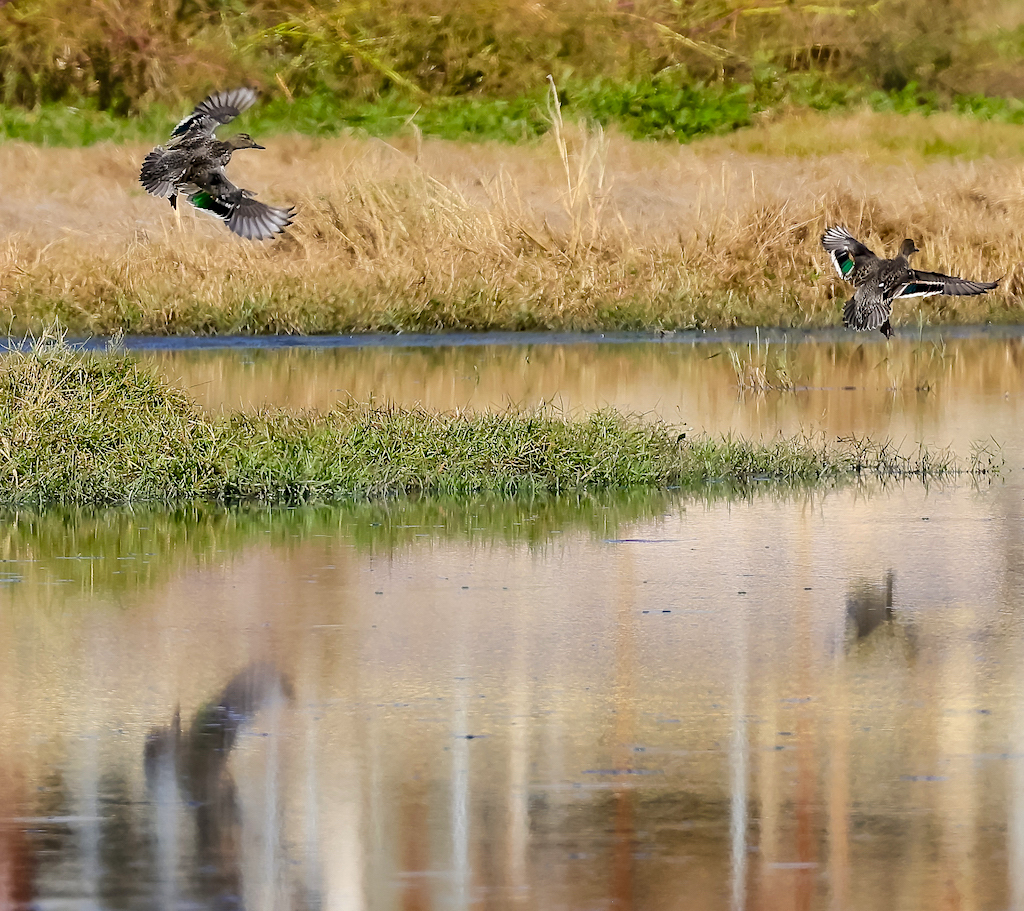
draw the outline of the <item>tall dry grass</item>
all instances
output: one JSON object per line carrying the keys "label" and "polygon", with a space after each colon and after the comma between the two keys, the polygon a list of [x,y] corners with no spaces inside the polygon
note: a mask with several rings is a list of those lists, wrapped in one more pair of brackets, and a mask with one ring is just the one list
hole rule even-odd
{"label": "tall dry grass", "polygon": [[[983,297],[919,299],[897,306],[896,323],[1018,321],[1022,312],[1024,244],[1016,227],[1024,216],[1024,154],[1012,151],[1014,128],[988,125],[992,142],[1009,150],[1002,159],[930,159],[926,149],[935,136],[979,129],[951,118],[918,119],[916,131],[900,118],[863,114],[841,120],[799,121],[803,146],[814,145],[813,130],[831,136],[832,151],[820,156],[755,154],[744,150],[750,136],[680,147],[640,143],[560,124],[541,145],[516,148],[407,139],[394,146],[377,141],[277,138],[266,153],[239,153],[231,167],[238,181],[271,203],[295,203],[300,213],[285,238],[269,244],[244,243],[207,217],[186,212],[179,232],[166,202],[145,196],[136,181],[143,148],[47,149],[7,143],[0,150],[0,319],[14,333],[38,329],[56,317],[73,333],[345,332],[369,330],[674,328],[755,325],[813,326],[835,324],[849,289],[834,276],[818,241],[826,224],[844,223],[879,253],[891,253],[905,235],[918,240],[917,265],[981,279],[1005,276],[1000,291]],[[885,131],[905,127],[905,148],[875,152],[859,138]],[[762,129],[762,146],[786,145],[792,126],[782,122]],[[835,132],[850,136],[847,149],[839,146]]]}

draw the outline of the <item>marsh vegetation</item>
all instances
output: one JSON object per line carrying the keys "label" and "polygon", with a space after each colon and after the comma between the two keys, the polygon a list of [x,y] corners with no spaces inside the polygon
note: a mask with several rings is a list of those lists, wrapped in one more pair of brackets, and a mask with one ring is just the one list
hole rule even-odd
{"label": "marsh vegetation", "polygon": [[442,495],[556,493],[649,487],[699,489],[708,484],[815,483],[865,475],[884,478],[937,477],[990,468],[977,459],[965,466],[949,455],[921,449],[910,456],[885,442],[800,437],[761,443],[729,438],[687,437],[666,423],[604,411],[569,417],[553,411],[451,412],[352,402],[323,413],[275,411],[207,416],[182,392],[122,353],[80,354],[59,343],[45,343],[26,352],[7,354],[0,365],[0,496],[5,504],[106,504],[149,501],[178,502],[199,500],[293,504],[385,498],[406,494]]}
{"label": "marsh vegetation", "polygon": [[[895,324],[1019,321],[1023,248],[1013,228],[1024,213],[1024,105],[1013,98],[1024,77],[1024,10],[1004,0],[819,4],[661,3],[446,4],[425,0],[379,4],[146,2],[134,5],[39,0],[0,7],[0,132],[0,174],[8,175],[0,205],[0,317],[13,334],[40,330],[57,318],[73,334],[331,333],[511,329],[674,329],[764,325],[810,327],[836,324],[845,294],[817,244],[825,224],[845,224],[883,255],[905,235],[920,239],[921,267],[1003,281],[997,294],[976,299],[928,298],[903,305]],[[285,241],[263,248],[225,242],[209,224],[189,219],[179,233],[168,210],[143,197],[137,182],[139,158],[208,89],[243,82],[264,88],[268,102],[247,112],[243,128],[274,138],[269,149],[231,165],[269,204],[296,201],[300,215]],[[686,139],[688,146],[640,141],[642,137]]]}
{"label": "marsh vegetation", "polygon": [[[1013,0],[910,0],[771,3],[718,0],[682,3],[660,0],[610,4],[602,0],[452,4],[443,0],[390,0],[372,5],[320,0],[146,0],[128,5],[104,0],[33,0],[0,7],[0,98],[8,109],[46,111],[51,136],[74,142],[140,126],[124,122],[127,115],[162,115],[203,95],[213,86],[254,83],[278,98],[261,130],[276,118],[300,132],[333,133],[343,124],[389,134],[411,118],[426,132],[521,139],[550,127],[539,106],[549,73],[556,79],[570,115],[619,125],[632,135],[690,137],[748,125],[757,114],[793,106],[829,109],[858,105],[923,110],[947,107],[1018,120],[1024,119],[1024,106],[1007,102],[1020,86],[1024,14]],[[8,116],[3,121],[15,135],[31,129],[31,121]],[[161,133],[152,118],[144,128],[148,139]],[[80,109],[64,121],[56,104]]]}
{"label": "marsh vegetation", "polygon": [[976,298],[927,297],[902,304],[893,318],[896,325],[1019,321],[1024,243],[1015,227],[1024,217],[1024,139],[1019,128],[995,123],[979,125],[949,114],[924,117],[864,112],[847,116],[803,115],[686,145],[641,143],[600,129],[563,125],[539,143],[517,146],[455,143],[409,135],[391,140],[283,137],[231,165],[243,186],[260,186],[262,201],[296,203],[300,214],[285,239],[266,246],[230,241],[213,220],[189,214],[179,232],[167,204],[146,197],[136,180],[145,145],[45,148],[19,143],[0,144],[0,173],[20,175],[5,185],[0,213],[9,228],[0,241],[0,318],[14,334],[40,330],[57,318],[72,334],[320,333],[466,330],[700,328],[764,325],[810,327],[836,324],[849,289],[836,278],[818,240],[826,224],[846,224],[882,256],[907,235],[923,247],[915,265],[980,279],[1004,277],[997,293]]}

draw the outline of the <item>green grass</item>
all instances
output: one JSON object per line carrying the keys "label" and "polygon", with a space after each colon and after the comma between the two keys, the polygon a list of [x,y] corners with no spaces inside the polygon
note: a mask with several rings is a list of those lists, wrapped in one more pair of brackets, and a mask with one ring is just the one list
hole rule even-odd
{"label": "green grass", "polygon": [[[794,110],[843,111],[867,107],[880,112],[932,114],[948,110],[969,118],[1019,125],[1024,123],[1024,101],[974,94],[945,97],[912,83],[899,90],[880,91],[811,74],[784,74],[770,68],[757,71],[751,81],[704,82],[676,73],[617,83],[604,79],[572,80],[559,88],[564,118],[615,127],[635,139],[667,139],[686,143],[699,137],[732,132],[750,125],[761,114]],[[427,136],[470,141],[488,140],[512,143],[535,139],[551,129],[544,83],[534,91],[508,98],[468,95],[419,98],[395,90],[371,100],[350,98],[321,89],[290,101],[279,93],[245,115],[240,126],[260,138],[288,132],[330,138],[347,132],[384,138],[416,128]],[[98,109],[96,99],[83,98],[74,103],[45,103],[30,109],[0,104],[0,138],[51,146],[76,147],[103,142],[162,141],[190,105],[172,109],[163,104],[153,104],[131,118]]]}
{"label": "green grass", "polygon": [[[454,140],[516,142],[533,139],[546,133],[551,126],[546,109],[545,86],[541,83],[536,92],[508,99],[473,96],[442,97],[420,101],[395,92],[373,101],[347,99],[334,93],[320,92],[290,101],[279,95],[244,116],[243,127],[260,138],[285,132],[330,138],[346,132],[385,137],[408,131],[413,125],[425,135]],[[634,138],[672,138],[683,142],[701,135],[725,132],[747,125],[759,108],[749,86],[683,85],[665,79],[614,86],[600,82],[570,86],[562,91],[565,117],[617,125]],[[75,147],[103,142],[162,141],[187,108],[171,111],[161,105],[147,108],[144,114],[132,119],[97,110],[93,101],[83,100],[79,105],[45,104],[31,110],[0,106],[0,138],[22,140],[42,145]]]}
{"label": "green grass", "polygon": [[670,425],[605,411],[572,418],[548,412],[463,413],[352,403],[323,414],[276,412],[208,418],[184,394],[122,353],[80,354],[60,344],[42,343],[29,352],[6,355],[0,367],[0,504],[67,505],[197,501],[295,504],[382,499],[411,494],[438,496],[560,494],[565,492],[677,487],[698,490],[710,484],[816,483],[867,474],[883,477],[942,476],[961,470],[950,457],[922,452],[908,458],[888,446],[858,440],[835,443],[801,438],[762,443],[726,438],[680,439]]}
{"label": "green grass", "polygon": [[[246,115],[238,124],[260,138],[285,132],[330,138],[346,132],[376,136],[389,136],[408,130],[413,123],[424,133],[444,138],[491,139],[513,142],[540,136],[550,127],[544,118],[543,93],[510,100],[470,98],[440,99],[425,107],[401,95],[390,95],[373,102],[346,99],[326,92],[300,98],[292,103],[279,95]],[[61,147],[89,146],[99,142],[143,141],[156,143],[166,139],[172,126],[187,112],[188,106],[175,110],[156,104],[137,117],[121,117],[97,109],[94,102],[85,98],[78,105],[47,103],[30,110],[0,105],[0,138]]]}

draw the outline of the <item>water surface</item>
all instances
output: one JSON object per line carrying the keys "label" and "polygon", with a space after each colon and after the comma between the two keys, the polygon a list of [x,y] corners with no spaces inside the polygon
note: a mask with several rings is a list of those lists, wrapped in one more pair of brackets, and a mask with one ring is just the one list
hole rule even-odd
{"label": "water surface", "polygon": [[[345,400],[392,402],[438,409],[485,409],[555,407],[572,413],[606,406],[647,415],[700,431],[764,437],[802,432],[870,436],[912,446],[919,443],[968,451],[972,442],[996,439],[1011,451],[1024,421],[1024,335],[938,334],[890,341],[846,333],[767,340],[746,332],[745,341],[726,343],[697,336],[641,341],[631,337],[524,344],[427,344],[362,346],[140,351],[138,356],[157,367],[214,413],[239,408],[280,407],[325,409]],[[761,378],[776,386],[788,381],[791,391],[752,391],[749,382]]]}
{"label": "water surface", "polygon": [[683,498],[669,491],[570,500],[413,502],[294,510],[144,509],[7,514],[0,550],[0,908],[464,909],[1024,908],[1024,494],[1018,457],[1020,342],[965,338],[940,346],[816,344],[785,352],[798,392],[740,392],[728,349],[651,345],[146,354],[217,409],[230,403],[325,404],[338,390],[436,407],[492,407],[561,397],[570,410],[608,404],[686,421],[694,429],[889,434],[966,451],[974,438],[1004,441],[1008,472],[994,482],[918,483]]}

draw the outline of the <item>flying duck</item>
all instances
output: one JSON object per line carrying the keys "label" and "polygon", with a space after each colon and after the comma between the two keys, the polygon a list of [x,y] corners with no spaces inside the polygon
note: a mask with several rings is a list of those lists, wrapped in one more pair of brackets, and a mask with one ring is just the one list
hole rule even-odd
{"label": "flying duck", "polygon": [[247,86],[210,95],[176,126],[165,144],[155,147],[145,158],[141,168],[140,181],[149,194],[168,199],[177,210],[177,196],[182,195],[195,207],[222,219],[231,231],[243,237],[256,240],[272,238],[290,224],[295,214],[294,208],[273,207],[253,199],[255,192],[235,186],[227,177],[225,171],[234,151],[241,149],[264,149],[248,133],[240,133],[223,140],[216,139],[215,130],[251,107],[259,97],[257,91]]}
{"label": "flying duck", "polygon": [[898,298],[921,297],[946,294],[965,296],[982,294],[997,287],[998,281],[973,281],[940,273],[915,270],[909,266],[909,257],[919,251],[912,239],[904,239],[899,253],[894,259],[882,259],[853,237],[845,227],[835,226],[827,229],[822,237],[822,245],[829,255],[839,275],[855,286],[854,295],[844,304],[843,325],[858,330],[878,329],[888,338],[894,334],[890,321],[893,301]]}

